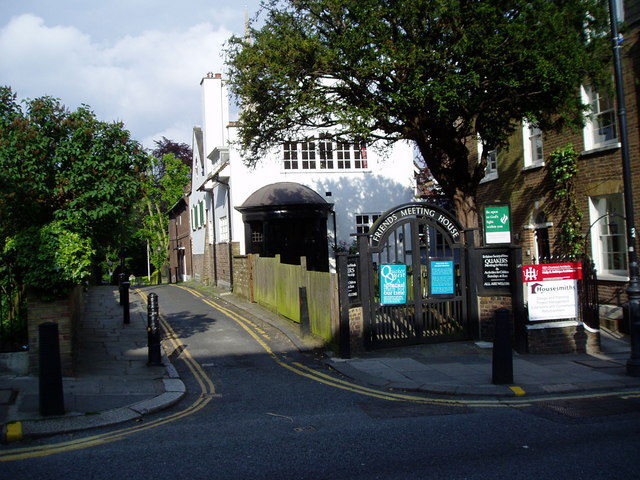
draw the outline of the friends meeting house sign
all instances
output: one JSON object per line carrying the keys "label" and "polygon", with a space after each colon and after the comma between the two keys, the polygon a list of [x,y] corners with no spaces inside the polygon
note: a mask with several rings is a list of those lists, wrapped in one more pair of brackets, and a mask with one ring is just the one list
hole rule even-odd
{"label": "friends meeting house sign", "polygon": [[371,241],[371,246],[376,247],[386,237],[385,233],[390,232],[395,226],[404,221],[412,219],[424,219],[437,224],[447,231],[451,237],[456,242],[460,242],[461,231],[458,222],[449,213],[434,205],[413,203],[399,206],[384,214],[373,226],[369,233]]}

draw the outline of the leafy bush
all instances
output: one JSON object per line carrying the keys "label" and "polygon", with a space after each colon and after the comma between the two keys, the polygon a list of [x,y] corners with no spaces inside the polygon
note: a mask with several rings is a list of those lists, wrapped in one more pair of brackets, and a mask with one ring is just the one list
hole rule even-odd
{"label": "leafy bush", "polygon": [[13,257],[18,274],[25,285],[34,290],[45,300],[62,297],[67,294],[70,288],[81,283],[89,277],[91,270],[91,258],[93,254],[90,240],[74,232],[68,230],[59,222],[53,222],[40,227],[31,227],[22,231],[7,241],[4,249],[5,253]]}

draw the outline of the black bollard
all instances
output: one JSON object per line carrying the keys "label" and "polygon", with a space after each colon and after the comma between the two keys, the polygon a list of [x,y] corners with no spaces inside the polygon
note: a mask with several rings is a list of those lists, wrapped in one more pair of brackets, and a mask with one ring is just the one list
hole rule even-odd
{"label": "black bollard", "polygon": [[492,379],[492,383],[497,385],[504,384],[513,384],[513,368],[510,311],[505,308],[500,308],[495,311],[495,332],[493,348]]}
{"label": "black bollard", "polygon": [[160,336],[159,313],[158,296],[154,293],[150,293],[148,297],[148,366],[155,366],[162,365]]}
{"label": "black bollard", "polygon": [[39,398],[40,414],[43,416],[64,414],[64,400],[59,342],[58,335],[58,324],[53,322],[46,322],[39,325]]}
{"label": "black bollard", "polygon": [[130,309],[129,294],[130,282],[124,281],[121,286],[121,302],[120,302],[123,307],[123,324],[130,324]]}
{"label": "black bollard", "polygon": [[299,287],[300,316],[300,332],[302,337],[308,336],[310,333],[310,322],[308,304],[306,287]]}
{"label": "black bollard", "polygon": [[118,276],[119,297],[119,302],[121,306],[124,305],[123,286],[123,282],[124,284],[126,276],[124,273],[120,273]]}

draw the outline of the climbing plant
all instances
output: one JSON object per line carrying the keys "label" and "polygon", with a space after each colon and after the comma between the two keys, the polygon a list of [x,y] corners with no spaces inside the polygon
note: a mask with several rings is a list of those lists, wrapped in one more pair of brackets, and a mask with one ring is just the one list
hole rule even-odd
{"label": "climbing plant", "polygon": [[577,205],[575,187],[575,178],[578,172],[578,154],[571,143],[563,148],[558,148],[550,154],[547,168],[553,187],[552,199],[555,201],[558,211],[562,212],[558,246],[561,254],[572,256],[579,256],[583,254],[585,239],[581,231],[581,221],[583,217],[583,213]]}

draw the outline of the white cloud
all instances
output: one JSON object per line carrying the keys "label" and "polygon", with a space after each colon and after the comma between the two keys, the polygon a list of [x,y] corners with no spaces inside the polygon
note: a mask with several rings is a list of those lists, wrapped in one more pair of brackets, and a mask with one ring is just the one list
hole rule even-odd
{"label": "white cloud", "polygon": [[221,26],[215,28],[209,21],[182,28],[150,29],[111,40],[96,41],[75,26],[48,26],[41,17],[30,14],[24,14],[12,18],[0,31],[0,84],[10,86],[22,99],[48,95],[59,98],[70,110],[87,103],[96,113],[99,119],[107,121],[123,121],[132,134],[148,148],[153,147],[153,140],[163,135],[175,141],[191,143],[191,128],[201,121],[200,79],[208,72],[222,72],[223,62],[220,53],[223,44],[233,32]]}

